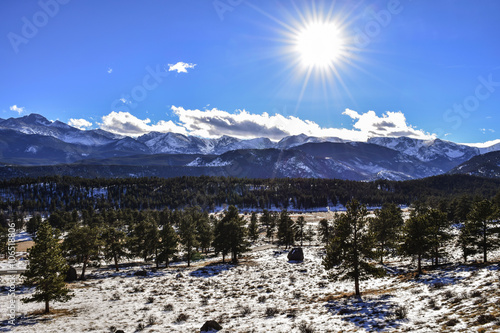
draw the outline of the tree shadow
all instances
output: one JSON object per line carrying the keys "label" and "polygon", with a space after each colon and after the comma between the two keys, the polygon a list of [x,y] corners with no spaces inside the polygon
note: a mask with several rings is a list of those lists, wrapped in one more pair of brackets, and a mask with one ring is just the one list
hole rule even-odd
{"label": "tree shadow", "polygon": [[459,274],[463,272],[468,272],[476,269],[472,267],[467,265],[450,265],[436,268],[430,271],[427,271],[413,279],[414,282],[420,283],[431,286],[438,287],[449,285],[453,285],[458,283],[467,277]]}
{"label": "tree shadow", "polygon": [[9,321],[10,320],[5,320],[0,322],[0,332],[9,332],[16,328],[20,326],[26,327],[35,325],[42,321],[46,321],[50,319],[39,319],[37,316],[33,315],[26,316],[22,315],[24,316],[16,317],[14,323],[16,324],[12,325]]}
{"label": "tree shadow", "polygon": [[340,316],[342,320],[349,322],[370,332],[377,331],[384,331],[390,329],[398,328],[405,319],[406,315],[406,307],[402,306],[391,301],[393,295],[382,295],[375,297],[367,297],[364,299],[353,297],[328,302],[325,306],[331,314]]}
{"label": "tree shadow", "polygon": [[207,278],[219,275],[221,272],[226,271],[230,269],[235,266],[234,264],[230,264],[228,263],[224,264],[220,263],[213,263],[215,264],[210,264],[203,267],[201,267],[189,273],[190,276]]}

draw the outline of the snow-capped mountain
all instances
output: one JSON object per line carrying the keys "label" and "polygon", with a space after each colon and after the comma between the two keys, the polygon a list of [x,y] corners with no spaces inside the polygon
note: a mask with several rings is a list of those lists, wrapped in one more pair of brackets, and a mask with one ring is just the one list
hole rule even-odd
{"label": "snow-capped mountain", "polygon": [[75,128],[57,120],[53,122],[38,114],[30,114],[30,115],[17,118],[10,118],[6,120],[0,121],[0,128],[9,129],[26,134],[33,134],[55,138],[67,143],[71,143],[89,146],[98,146],[108,144],[123,137],[101,130],[92,130],[86,131]]}
{"label": "snow-capped mountain", "polygon": [[424,162],[429,162],[441,159],[466,161],[480,153],[478,148],[471,147],[454,143],[449,141],[445,141],[440,139],[428,140],[422,140],[405,137],[392,138],[390,137],[378,137],[374,138],[370,138],[367,142],[396,150],[407,155],[412,156]]}
{"label": "snow-capped mountain", "polygon": [[334,142],[347,142],[339,138],[333,137],[315,137],[307,136],[304,134],[299,135],[288,136],[282,139],[276,144],[275,148],[286,149],[291,148],[297,146],[308,143]]}
{"label": "snow-capped mountain", "polygon": [[[78,163],[78,175],[85,174],[85,167],[94,169],[94,176],[113,177],[135,175],[171,177],[185,175],[219,175],[241,177],[301,177],[338,178],[358,180],[386,179],[403,180],[426,177],[445,173],[485,151],[500,148],[500,144],[481,149],[438,139],[425,141],[405,137],[393,138],[372,138],[365,142],[352,142],[333,137],[324,138],[301,135],[288,136],[276,143],[265,137],[245,140],[227,136],[209,139],[175,133],[150,132],[137,138],[120,136],[101,130],[80,130],[59,121],[50,121],[36,113],[19,118],[0,119],[0,164],[25,166],[58,165],[66,164],[67,174],[75,175],[74,163]],[[55,173],[55,168],[45,169],[38,167],[37,172]]]}
{"label": "snow-capped mountain", "polygon": [[153,154],[164,153],[200,154],[221,154],[231,150],[244,149],[263,149],[275,147],[273,142],[267,138],[260,138],[243,140],[227,136],[223,136],[219,138],[211,139],[205,139],[192,136],[187,136],[176,133],[164,133],[152,132],[139,137],[137,141],[145,144]]}

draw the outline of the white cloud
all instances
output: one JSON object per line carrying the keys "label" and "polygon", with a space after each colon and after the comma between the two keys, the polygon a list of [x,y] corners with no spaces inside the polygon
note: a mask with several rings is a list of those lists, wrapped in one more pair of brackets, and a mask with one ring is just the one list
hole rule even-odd
{"label": "white cloud", "polygon": [[354,129],[338,128],[325,128],[310,120],[305,120],[292,116],[286,117],[280,114],[269,115],[268,113],[252,114],[244,110],[234,114],[214,108],[210,110],[188,110],[181,107],[172,106],[172,110],[179,118],[180,123],[191,134],[203,137],[218,137],[225,135],[241,138],[267,137],[273,140],[278,140],[289,135],[305,134],[310,136],[325,137],[338,137],[346,140],[359,141],[366,141],[369,137],[384,136],[396,137],[401,136],[423,139],[433,139],[433,135],[417,129],[406,123],[406,118],[402,112],[387,112],[380,117],[372,111],[362,114],[352,110],[348,109],[343,113],[355,121],[353,125]]}
{"label": "white cloud", "polygon": [[496,140],[489,141],[481,143],[461,143],[472,147],[481,148],[487,148],[495,145],[500,144],[500,139],[496,139]]}
{"label": "white cloud", "polygon": [[177,71],[177,73],[187,73],[187,69],[195,69],[193,68],[197,65],[196,64],[180,62],[179,62],[175,64],[169,64],[169,71]]}
{"label": "white cloud", "polygon": [[116,112],[114,111],[109,114],[102,117],[102,123],[99,123],[101,129],[114,133],[129,136],[139,136],[153,131],[166,133],[167,132],[174,132],[183,134],[187,134],[185,128],[177,125],[171,121],[160,121],[155,124],[152,124],[150,118],[140,119],[127,112]]}
{"label": "white cloud", "polygon": [[25,111],[25,108],[23,107],[19,107],[16,105],[12,105],[14,106],[10,106],[10,110],[18,113],[19,115]]}
{"label": "white cloud", "polygon": [[107,71],[108,74],[110,74],[114,71],[113,70],[112,68],[108,68]]}
{"label": "white cloud", "polygon": [[363,114],[359,114],[358,112],[348,109],[346,109],[343,114],[348,116],[355,120],[353,127],[363,139],[363,141],[371,137],[399,137],[404,136],[413,138],[426,140],[435,138],[435,135],[423,131],[407,123],[406,117],[401,111],[395,112],[387,111],[380,117],[373,111],[369,111]]}
{"label": "white cloud", "polygon": [[485,133],[487,132],[495,133],[495,130],[491,129],[481,128],[480,130],[483,134],[487,134]]}
{"label": "white cloud", "polygon": [[304,120],[297,117],[278,114],[271,115],[267,113],[253,114],[245,110],[239,110],[236,114],[214,108],[205,110],[193,109],[186,109],[182,107],[172,106],[173,114],[178,117],[178,122],[160,120],[153,124],[149,118],[143,119],[138,118],[128,112],[118,112],[114,111],[107,115],[102,117],[102,123],[98,123],[102,129],[118,134],[130,136],[137,136],[153,131],[166,133],[172,132],[208,138],[215,138],[226,135],[242,139],[265,137],[275,141],[279,140],[286,136],[303,134],[319,137],[338,137],[345,140],[358,141],[365,141],[371,137],[395,137],[406,136],[419,139],[427,140],[435,138],[434,134],[427,133],[408,124],[403,112],[386,112],[379,117],[373,110],[362,114],[347,108],[343,114],[350,117],[353,121],[353,129],[329,127],[322,127],[314,121]]}
{"label": "white cloud", "polygon": [[73,119],[69,119],[68,124],[69,125],[79,129],[83,130],[92,126],[92,123],[84,119],[75,119],[71,118]]}

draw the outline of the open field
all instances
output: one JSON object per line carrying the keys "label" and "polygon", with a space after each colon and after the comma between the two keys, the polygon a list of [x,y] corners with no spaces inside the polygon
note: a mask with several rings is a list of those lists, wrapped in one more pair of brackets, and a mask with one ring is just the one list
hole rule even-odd
{"label": "open field", "polygon": [[[130,266],[118,272],[107,269],[91,269],[88,280],[69,284],[75,297],[67,303],[55,303],[51,315],[40,314],[44,305],[18,303],[19,323],[16,327],[1,327],[0,332],[109,332],[112,327],[129,332],[197,332],[206,320],[216,320],[223,326],[222,332],[480,332],[494,332],[500,329],[499,263],[487,265],[452,265],[429,271],[416,279],[407,265],[394,262],[387,266],[389,276],[378,279],[370,279],[362,282],[362,300],[352,297],[353,282],[330,282],[321,263],[323,251],[319,246],[305,247],[305,260],[301,263],[288,262],[285,252],[265,247],[247,254],[237,266],[220,263],[218,257],[197,262],[189,269],[183,262],[154,272],[147,267]],[[146,277],[140,277],[133,274],[143,268],[149,269]],[[23,288],[18,295],[18,300],[32,291]]]}

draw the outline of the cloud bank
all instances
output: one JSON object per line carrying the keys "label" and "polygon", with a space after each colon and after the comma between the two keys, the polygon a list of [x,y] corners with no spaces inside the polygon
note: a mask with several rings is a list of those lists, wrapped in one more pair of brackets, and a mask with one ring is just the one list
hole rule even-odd
{"label": "cloud bank", "polygon": [[84,119],[73,119],[73,118],[68,121],[68,125],[83,130],[92,126],[92,123]]}
{"label": "cloud bank", "polygon": [[187,134],[186,129],[175,124],[171,121],[160,121],[155,124],[151,124],[151,120],[147,118],[143,120],[138,118],[127,112],[116,112],[114,111],[109,114],[102,117],[102,123],[99,123],[100,128],[113,133],[129,136],[139,136],[151,132],[174,132],[183,134]]}
{"label": "cloud bank", "polygon": [[328,127],[322,127],[314,121],[304,120],[294,116],[284,116],[280,114],[271,115],[267,113],[255,114],[242,110],[232,113],[214,108],[209,110],[187,109],[182,107],[172,106],[171,109],[178,119],[175,123],[171,120],[152,123],[149,118],[140,119],[127,112],[114,112],[102,117],[102,123],[98,123],[102,129],[118,134],[132,136],[139,136],[152,131],[161,132],[173,132],[188,135],[193,135],[208,138],[216,138],[225,135],[243,139],[249,139],[261,137],[266,137],[276,142],[286,136],[303,134],[319,137],[337,137],[345,140],[358,141],[365,141],[371,137],[396,137],[405,136],[413,138],[427,140],[435,138],[434,134],[430,134],[407,123],[405,115],[401,112],[386,112],[379,117],[373,110],[362,114],[348,108],[342,113],[351,118],[353,122],[352,129]]}
{"label": "cloud bank", "polygon": [[195,69],[193,68],[197,65],[196,64],[190,63],[179,62],[175,64],[168,64],[169,68],[169,71],[177,71],[177,73],[188,73],[187,69]]}

